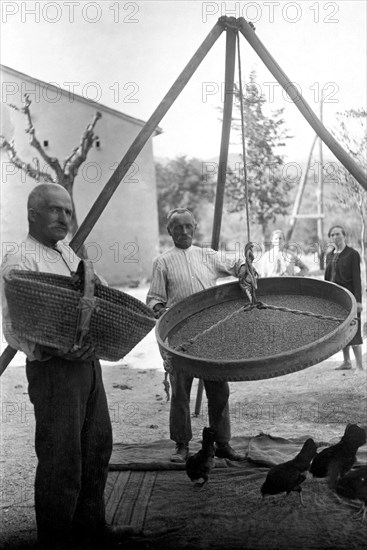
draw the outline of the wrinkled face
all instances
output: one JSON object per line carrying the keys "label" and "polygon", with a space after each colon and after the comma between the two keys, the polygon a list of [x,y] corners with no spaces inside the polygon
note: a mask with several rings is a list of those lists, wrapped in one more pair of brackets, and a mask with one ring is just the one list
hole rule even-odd
{"label": "wrinkled face", "polygon": [[70,196],[66,190],[60,186],[60,188],[51,189],[46,192],[41,205],[35,209],[31,208],[29,211],[30,234],[43,244],[50,247],[54,246],[57,242],[65,238],[69,231],[72,214],[72,204]]}
{"label": "wrinkled face", "polygon": [[330,238],[332,242],[333,243],[339,248],[343,247],[345,243],[345,236],[341,227],[334,227],[331,232],[330,234]]}
{"label": "wrinkled face", "polygon": [[167,229],[169,234],[172,238],[176,247],[183,249],[185,249],[191,246],[196,227],[196,223],[194,221],[192,217],[189,213],[185,212],[186,213],[175,213],[171,218],[169,227]]}

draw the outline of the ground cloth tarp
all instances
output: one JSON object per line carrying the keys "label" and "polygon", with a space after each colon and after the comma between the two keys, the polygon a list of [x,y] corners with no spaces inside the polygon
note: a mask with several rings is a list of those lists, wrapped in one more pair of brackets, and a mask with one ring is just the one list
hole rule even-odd
{"label": "ground cloth tarp", "polygon": [[[142,445],[115,445],[111,460],[106,492],[106,516],[109,523],[130,525],[143,533],[127,542],[126,548],[177,549],[288,549],[354,549],[358,550],[366,548],[366,526],[356,514],[361,506],[340,500],[328,487],[325,480],[307,479],[303,484],[303,497],[306,507],[301,506],[298,494],[292,492],[287,498],[283,495],[268,497],[263,500],[259,490],[271,466],[293,458],[299,451],[307,436],[291,440],[261,434],[251,438],[232,438],[232,445],[248,458],[243,462],[232,462],[222,459],[216,459],[216,466],[206,487],[200,491],[195,491],[182,466],[168,462],[173,446],[173,442],[164,440]],[[367,464],[367,445],[358,451],[358,464]],[[190,447],[191,452],[196,452],[200,447],[199,443],[193,442]]]}

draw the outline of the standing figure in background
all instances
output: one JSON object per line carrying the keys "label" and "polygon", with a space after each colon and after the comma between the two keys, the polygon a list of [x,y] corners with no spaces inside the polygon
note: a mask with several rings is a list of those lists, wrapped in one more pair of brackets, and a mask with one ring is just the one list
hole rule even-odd
{"label": "standing figure in background", "polygon": [[[271,237],[271,248],[265,252],[261,260],[258,268],[262,277],[304,276],[308,274],[309,269],[300,259],[297,255],[291,248],[286,246],[284,233],[280,230],[273,230]],[[294,270],[296,266],[299,271]]]}
{"label": "standing figure in background", "polygon": [[333,282],[349,290],[355,296],[357,303],[358,329],[354,337],[343,350],[344,362],[335,370],[348,370],[352,369],[352,365],[350,357],[350,346],[352,346],[356,361],[357,368],[363,371],[361,343],[362,345],[361,324],[362,300],[361,284],[360,255],[356,250],[346,244],[346,233],[344,227],[340,225],[334,225],[329,230],[328,235],[333,246],[333,250],[327,254],[326,259],[325,280]]}

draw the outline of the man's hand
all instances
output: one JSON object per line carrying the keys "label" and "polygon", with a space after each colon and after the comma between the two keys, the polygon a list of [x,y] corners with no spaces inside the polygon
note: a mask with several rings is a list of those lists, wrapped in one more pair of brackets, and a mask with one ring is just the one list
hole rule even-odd
{"label": "man's hand", "polygon": [[164,314],[167,309],[162,303],[158,303],[154,305],[153,310],[155,318],[158,319]]}

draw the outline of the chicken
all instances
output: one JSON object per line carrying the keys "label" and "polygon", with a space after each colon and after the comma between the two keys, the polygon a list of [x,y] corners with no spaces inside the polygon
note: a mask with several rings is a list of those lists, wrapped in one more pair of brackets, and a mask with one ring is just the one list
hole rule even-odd
{"label": "chicken", "polygon": [[[214,466],[215,447],[214,442],[215,432],[210,428],[204,426],[203,432],[202,449],[193,455],[189,457],[186,463],[186,471],[188,476],[194,484],[195,488],[203,488],[208,481],[211,472]],[[204,480],[200,484],[200,479]]]}
{"label": "chicken", "polygon": [[355,424],[348,424],[340,441],[336,444],[325,449],[315,456],[310,469],[313,476],[319,478],[328,477],[329,486],[334,490],[338,480],[351,469],[356,460],[356,454],[359,447],[366,443],[366,433],[364,429]]}
{"label": "chicken", "polygon": [[348,472],[338,480],[336,487],[336,491],[339,496],[353,500],[358,500],[362,502],[362,508],[357,514],[362,513],[362,522],[363,522],[367,512],[367,466],[363,466],[352,470]]}
{"label": "chicken", "polygon": [[291,460],[281,464],[272,467],[268,473],[265,481],[261,488],[261,492],[264,498],[267,495],[273,495],[286,492],[287,496],[291,491],[299,492],[301,504],[305,507],[302,497],[301,490],[302,492],[301,484],[306,478],[305,472],[309,469],[312,460],[316,453],[317,447],[313,439],[309,438],[305,442],[300,452]]}

